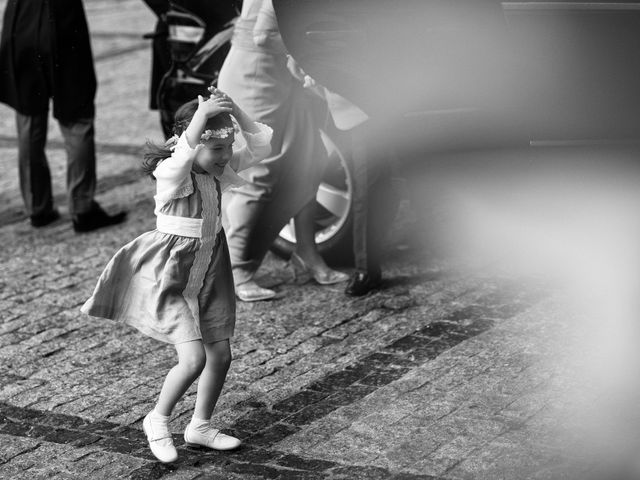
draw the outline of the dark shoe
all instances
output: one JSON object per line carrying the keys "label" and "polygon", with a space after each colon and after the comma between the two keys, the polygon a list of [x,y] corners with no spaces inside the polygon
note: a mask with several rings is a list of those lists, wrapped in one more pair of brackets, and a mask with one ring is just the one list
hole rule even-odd
{"label": "dark shoe", "polygon": [[118,224],[124,221],[127,215],[127,212],[120,212],[114,215],[108,215],[98,204],[94,202],[90,211],[76,215],[73,219],[73,227],[76,232],[89,232],[101,228]]}
{"label": "dark shoe", "polygon": [[60,215],[58,211],[54,209],[55,210],[42,214],[30,216],[31,225],[38,228],[43,227],[52,223],[60,218]]}
{"label": "dark shoe", "polygon": [[355,272],[351,278],[345,290],[345,294],[351,296],[362,296],[380,287],[382,283],[382,279],[380,274],[372,274],[360,272]]}

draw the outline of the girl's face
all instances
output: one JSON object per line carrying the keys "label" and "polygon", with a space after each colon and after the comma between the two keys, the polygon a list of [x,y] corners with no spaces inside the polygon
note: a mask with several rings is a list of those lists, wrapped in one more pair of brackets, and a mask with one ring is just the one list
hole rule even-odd
{"label": "girl's face", "polygon": [[198,150],[195,160],[195,165],[200,169],[209,174],[216,176],[220,176],[232,157],[233,152],[232,147],[234,140],[234,134],[232,133],[224,138],[216,138],[212,137],[204,142],[204,147]]}

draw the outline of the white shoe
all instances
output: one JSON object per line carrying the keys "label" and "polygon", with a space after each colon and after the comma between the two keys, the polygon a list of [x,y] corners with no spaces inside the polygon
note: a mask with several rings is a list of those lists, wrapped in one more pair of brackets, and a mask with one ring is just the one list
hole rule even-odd
{"label": "white shoe", "polygon": [[204,446],[216,450],[231,450],[237,448],[241,445],[241,441],[234,437],[222,433],[217,429],[209,427],[206,433],[201,433],[195,429],[189,424],[185,430],[184,436],[185,442],[188,447]]}
{"label": "white shoe", "polygon": [[166,463],[174,462],[178,457],[177,451],[173,444],[173,439],[168,427],[168,421],[163,420],[153,417],[153,412],[151,412],[143,419],[143,429],[148,439],[150,448],[155,457],[161,462]]}

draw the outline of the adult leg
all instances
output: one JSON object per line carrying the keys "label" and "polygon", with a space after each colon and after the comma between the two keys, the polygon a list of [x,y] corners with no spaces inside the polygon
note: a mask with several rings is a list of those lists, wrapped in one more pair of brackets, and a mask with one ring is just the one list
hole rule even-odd
{"label": "adult leg", "polygon": [[383,146],[376,146],[376,137],[371,125],[365,124],[352,132],[353,145],[352,152],[354,167],[354,186],[353,209],[354,216],[353,231],[353,247],[356,271],[346,288],[345,293],[352,296],[359,296],[379,287],[381,283],[381,265],[385,235],[395,213],[395,199],[392,198],[391,169],[390,163],[395,159],[391,151]]}
{"label": "adult leg", "polygon": [[295,231],[296,237],[296,251],[292,256],[293,271],[297,273],[306,272],[310,273],[317,282],[324,285],[333,284],[348,280],[348,275],[338,271],[333,270],[328,267],[318,250],[315,240],[315,198],[309,202],[298,212],[294,218]]}
{"label": "adult leg", "polygon": [[231,353],[228,339],[220,341],[204,344],[206,355],[206,363],[199,380],[195,407],[192,419],[186,429],[184,436],[186,444],[190,446],[203,446],[217,450],[229,450],[237,447],[242,443],[236,438],[222,433],[217,429],[211,426],[210,419],[223,387],[231,361]]}
{"label": "adult leg", "polygon": [[369,150],[367,146],[367,140],[364,129],[366,125],[362,127],[357,127],[351,132],[352,146],[353,178],[353,195],[352,199],[353,205],[353,245],[354,261],[357,272],[367,273],[368,269],[368,259],[369,243],[370,238],[368,234],[370,221],[368,200],[369,192],[369,171],[367,163],[369,156]]}
{"label": "adult leg", "polygon": [[[223,201],[225,208],[226,223],[225,228],[229,247],[230,257],[233,268],[234,281],[237,286],[251,281],[255,273],[258,269],[268,249],[268,244],[266,237],[272,234],[271,229],[257,229],[264,223],[262,219],[266,208],[271,200],[270,188],[252,181],[248,184],[225,194]],[[251,169],[263,169],[263,165],[257,165]]]}
{"label": "adult leg", "polygon": [[89,212],[92,208],[96,185],[96,160],[94,136],[94,125],[93,118],[84,118],[71,121],[58,120],[64,140],[67,156],[67,183],[69,206],[71,216]]}
{"label": "adult leg", "polygon": [[265,300],[275,297],[276,291],[259,286],[253,278],[261,263],[268,249],[268,242],[265,238],[271,234],[268,228],[261,228],[263,214],[269,198],[269,189],[257,184],[251,183],[244,187],[242,191],[228,192],[223,199],[223,204],[226,204],[225,217],[225,231],[227,236],[236,296],[241,300],[246,302]]}
{"label": "adult leg", "polygon": [[122,211],[112,215],[107,214],[94,199],[96,184],[96,161],[93,118],[83,118],[72,121],[59,120],[60,128],[64,138],[67,155],[67,183],[69,207],[75,232],[85,232],[120,223],[126,219],[126,212]]}
{"label": "adult leg", "polygon": [[46,219],[54,213],[50,171],[45,152],[47,134],[48,114],[28,115],[16,113],[16,122],[18,137],[18,158],[20,189],[27,212],[36,225],[40,219]]}
{"label": "adult leg", "polygon": [[398,203],[395,197],[391,180],[392,169],[388,163],[394,155],[389,151],[383,158],[374,159],[374,163],[369,170],[367,181],[368,195],[367,193],[366,232],[367,242],[366,271],[375,276],[380,276],[383,251],[388,231],[394,219]]}
{"label": "adult leg", "polygon": [[[309,93],[294,81],[286,66],[287,60],[285,55],[276,55],[232,48],[221,71],[219,83],[221,89],[225,91],[255,119],[272,127],[275,132],[271,141],[272,151],[269,157],[242,174],[249,184],[234,190],[224,204],[228,221],[227,235],[235,282],[237,287],[251,280],[281,229],[314,197],[318,182],[326,163],[326,152],[321,144],[318,128],[313,119]],[[236,289],[240,298],[241,289]]]}

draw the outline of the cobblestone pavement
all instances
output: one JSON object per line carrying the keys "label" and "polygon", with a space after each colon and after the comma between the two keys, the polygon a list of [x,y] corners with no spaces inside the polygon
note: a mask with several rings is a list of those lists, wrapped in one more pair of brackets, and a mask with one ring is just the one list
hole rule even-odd
{"label": "cobblestone pavement", "polygon": [[[296,285],[282,260],[270,255],[260,272],[261,280],[280,291],[275,301],[239,305],[237,334],[232,343],[234,361],[214,419],[217,425],[244,440],[243,448],[231,453],[193,451],[184,447],[181,434],[190,417],[195,393],[193,387],[178,405],[171,426],[181,459],[172,466],[158,464],[148,452],[140,421],[153,405],[165,373],[176,359],[171,349],[122,326],[84,316],[79,311],[107,260],[124,242],[153,227],[152,184],[138,173],[139,154],[145,138],[161,137],[156,113],[147,111],[150,51],[141,34],[152,29],[154,18],[141,1],[90,0],[86,1],[100,86],[97,100],[98,200],[110,210],[126,204],[131,216],[124,225],[89,234],[74,235],[64,205],[65,156],[56,124],[52,120],[48,150],[61,219],[50,227],[32,230],[22,210],[17,183],[15,138],[12,111],[1,105],[0,126],[0,317],[0,478],[261,479],[491,479],[634,478],[633,462],[637,453],[634,379],[635,357],[627,352],[631,330],[615,320],[626,291],[616,290],[618,296],[601,298],[610,277],[600,276],[601,283],[584,282],[584,270],[568,275],[544,267],[568,261],[565,249],[550,238],[538,252],[521,239],[536,231],[515,232],[504,242],[495,241],[504,231],[494,217],[495,236],[487,236],[502,257],[513,258],[511,249],[528,251],[518,268],[495,265],[491,254],[454,256],[434,238],[433,230],[456,233],[456,246],[470,246],[461,230],[450,227],[446,208],[421,209],[424,186],[419,181],[403,183],[412,194],[393,225],[383,290],[360,299],[345,298],[341,286]],[[594,258],[587,247],[576,262]]]}

